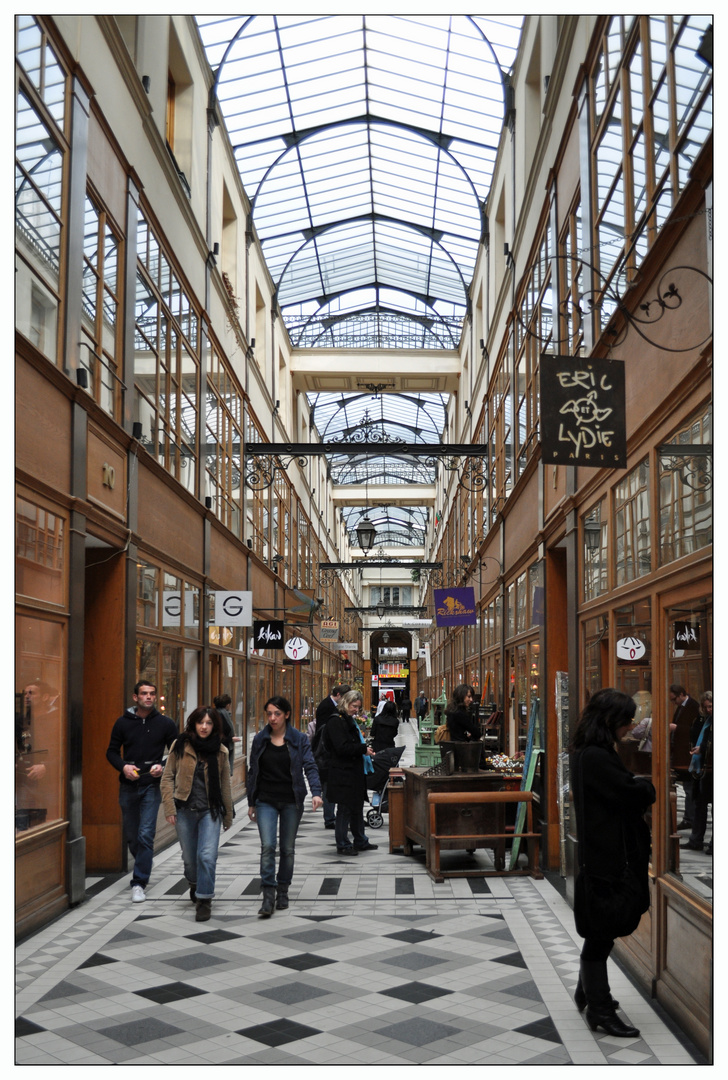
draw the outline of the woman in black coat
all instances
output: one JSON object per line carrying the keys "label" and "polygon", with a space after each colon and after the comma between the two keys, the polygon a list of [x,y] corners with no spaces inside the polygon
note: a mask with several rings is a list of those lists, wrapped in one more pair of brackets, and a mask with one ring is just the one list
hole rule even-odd
{"label": "woman in black coat", "polygon": [[650,854],[650,832],[643,815],[657,797],[650,779],[633,775],[621,762],[616,747],[629,729],[636,711],[634,699],[615,689],[608,688],[596,691],[582,713],[572,741],[571,782],[576,815],[580,872],[575,891],[575,920],[578,933],[585,938],[580,961],[580,974],[574,999],[580,1011],[586,1007],[586,1017],[592,1031],[600,1027],[613,1037],[638,1037],[640,1031],[624,1024],[616,1013],[617,1004],[611,996],[607,976],[607,959],[614,945],[614,936],[595,913],[594,903],[585,887],[586,871],[600,876],[619,878],[627,862],[636,877],[640,894],[637,898],[634,930],[649,905],[648,867]]}
{"label": "woman in black coat", "polygon": [[470,710],[473,700],[473,688],[465,683],[456,687],[445,711],[447,727],[450,733],[450,740],[457,742],[464,742],[477,741],[481,736],[479,724],[473,717]]}
{"label": "woman in black coat", "polygon": [[[336,804],[335,835],[338,854],[357,855],[362,850],[373,849],[378,846],[369,843],[364,831],[363,807],[367,792],[365,777],[365,758],[373,756],[375,751],[367,746],[356,723],[356,718],[363,706],[363,697],[359,691],[351,691],[342,696],[337,711],[331,715],[326,725],[323,738],[329,754],[327,778],[327,796],[331,802]],[[348,830],[352,831],[353,843],[349,840]]]}
{"label": "woman in black coat", "polygon": [[399,721],[395,704],[388,700],[380,714],[374,718],[371,729],[372,747],[375,752],[395,746],[395,739],[399,729]]}

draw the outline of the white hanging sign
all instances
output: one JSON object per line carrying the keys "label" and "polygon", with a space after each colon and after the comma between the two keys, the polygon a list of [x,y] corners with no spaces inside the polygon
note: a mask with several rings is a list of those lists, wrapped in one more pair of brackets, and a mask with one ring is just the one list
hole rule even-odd
{"label": "white hanging sign", "polygon": [[644,642],[634,637],[626,637],[617,641],[616,650],[618,659],[635,661],[641,659],[645,654],[646,650],[646,646]]}
{"label": "white hanging sign", "polygon": [[218,626],[253,626],[252,609],[252,592],[235,590],[233,591],[216,591],[214,595],[214,624]]}
{"label": "white hanging sign", "polygon": [[287,640],[284,647],[285,654],[292,660],[301,660],[305,658],[309,651],[309,643],[300,637],[294,637]]}

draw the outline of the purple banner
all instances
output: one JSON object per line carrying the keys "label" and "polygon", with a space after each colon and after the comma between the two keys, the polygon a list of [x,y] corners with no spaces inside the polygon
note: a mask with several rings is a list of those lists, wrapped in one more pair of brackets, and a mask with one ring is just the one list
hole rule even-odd
{"label": "purple banner", "polygon": [[474,591],[473,587],[434,589],[436,623],[437,627],[445,627],[475,624],[477,620]]}

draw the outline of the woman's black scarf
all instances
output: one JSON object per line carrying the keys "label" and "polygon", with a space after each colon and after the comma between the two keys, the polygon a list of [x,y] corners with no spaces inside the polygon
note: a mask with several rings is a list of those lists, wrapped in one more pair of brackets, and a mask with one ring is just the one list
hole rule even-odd
{"label": "woman's black scarf", "polygon": [[221,789],[218,757],[222,744],[221,737],[213,732],[206,738],[202,739],[196,733],[184,732],[175,743],[174,751],[177,757],[182,758],[185,746],[189,745],[199,760],[206,762],[207,770],[208,801],[210,814],[213,820],[217,820],[218,815],[223,816],[225,811]]}

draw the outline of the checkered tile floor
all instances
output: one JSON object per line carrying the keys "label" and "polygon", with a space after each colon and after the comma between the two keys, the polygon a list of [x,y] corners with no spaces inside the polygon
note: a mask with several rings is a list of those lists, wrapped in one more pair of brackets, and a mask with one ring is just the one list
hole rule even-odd
{"label": "checkered tile floor", "polygon": [[131,904],[128,878],[104,886],[87,901],[17,948],[16,1061],[18,1065],[196,1064],[333,1065],[402,1064],[676,1065],[701,1063],[700,1057],[615,965],[610,964],[610,981],[625,1018],[642,1030],[637,1040],[619,1040],[591,1032],[573,1004],[580,946],[569,907],[550,883],[526,878],[450,879],[436,885],[425,872],[423,857],[389,854],[387,828],[367,831],[379,850],[340,858],[319,814],[306,813],[300,828],[290,909],[259,920],[259,840],[242,803],[221,847],[212,920],[196,924],[176,845],[157,856],[146,904]]}

